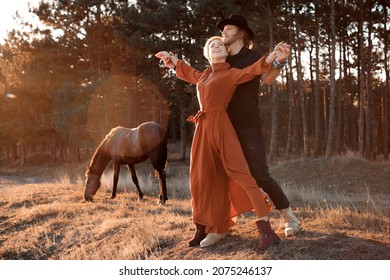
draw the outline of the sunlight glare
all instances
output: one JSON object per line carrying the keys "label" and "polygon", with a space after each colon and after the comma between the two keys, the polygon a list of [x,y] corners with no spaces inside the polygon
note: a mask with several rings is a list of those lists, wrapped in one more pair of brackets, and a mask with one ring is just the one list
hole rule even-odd
{"label": "sunlight glare", "polygon": [[32,7],[38,7],[40,0],[15,0],[13,1],[9,1],[1,7],[0,12],[0,44],[4,44],[4,42],[7,37],[8,33],[14,29],[19,30],[23,28],[17,24],[16,18],[14,18],[16,14],[19,14],[22,19],[31,23],[34,25],[38,25],[39,21],[37,17],[28,11],[29,9],[29,5]]}

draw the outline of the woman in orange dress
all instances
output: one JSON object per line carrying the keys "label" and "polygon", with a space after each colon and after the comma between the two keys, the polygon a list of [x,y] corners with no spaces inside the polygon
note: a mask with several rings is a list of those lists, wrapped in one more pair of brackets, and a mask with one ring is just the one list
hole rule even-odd
{"label": "woman in orange dress", "polygon": [[196,233],[188,245],[205,247],[214,244],[224,237],[234,222],[233,218],[246,211],[255,211],[257,217],[256,224],[260,233],[260,238],[257,250],[261,253],[271,245],[279,243],[280,239],[271,228],[268,217],[269,211],[265,201],[266,196],[257,185],[255,180],[251,175],[237,136],[226,111],[228,105],[238,84],[245,82],[270,70],[275,54],[271,53],[245,69],[232,68],[226,61],[228,51],[221,37],[215,36],[207,41],[204,48],[204,55],[212,65],[203,72],[196,70],[172,54],[162,56],[162,60],[170,59],[176,67],[176,74],[178,78],[197,85],[197,93],[200,109],[196,116],[190,117],[196,124],[191,150],[190,167],[190,185],[193,220],[197,228]]}

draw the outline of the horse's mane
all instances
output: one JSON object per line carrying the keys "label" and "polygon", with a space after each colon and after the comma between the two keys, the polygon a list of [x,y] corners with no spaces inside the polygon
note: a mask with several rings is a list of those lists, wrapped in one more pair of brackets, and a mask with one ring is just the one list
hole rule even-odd
{"label": "horse's mane", "polygon": [[122,126],[118,126],[116,127],[111,129],[110,131],[105,137],[101,144],[100,145],[104,142],[104,140],[107,140],[112,137],[115,132],[119,129],[123,128]]}
{"label": "horse's mane", "polygon": [[93,167],[95,162],[100,158],[104,156],[108,156],[104,150],[104,147],[108,140],[110,139],[117,128],[113,128],[104,138],[96,149],[93,155],[85,173],[85,175],[86,177],[90,175],[91,175],[92,171],[93,171],[92,168]]}
{"label": "horse's mane", "polygon": [[85,176],[88,177],[92,172],[92,168],[93,164],[96,160],[98,158],[103,154],[103,152],[99,144],[99,146],[95,151],[85,173]]}

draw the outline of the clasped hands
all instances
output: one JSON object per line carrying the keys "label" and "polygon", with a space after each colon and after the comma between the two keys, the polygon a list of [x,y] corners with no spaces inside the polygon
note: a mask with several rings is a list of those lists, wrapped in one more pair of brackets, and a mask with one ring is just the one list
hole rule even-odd
{"label": "clasped hands", "polygon": [[285,42],[282,41],[277,44],[274,49],[269,55],[269,57],[267,57],[266,62],[270,64],[271,63],[275,60],[279,63],[281,64],[285,63],[288,58],[290,54],[290,48],[291,46]]}

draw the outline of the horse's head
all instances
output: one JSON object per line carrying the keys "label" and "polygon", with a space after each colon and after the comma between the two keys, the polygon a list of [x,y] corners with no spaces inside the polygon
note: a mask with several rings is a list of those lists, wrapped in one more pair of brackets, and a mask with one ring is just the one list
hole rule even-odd
{"label": "horse's head", "polygon": [[84,196],[85,200],[87,201],[91,201],[93,200],[93,196],[95,195],[97,191],[100,186],[100,176],[99,176],[95,174],[91,174],[90,170],[88,169],[86,173],[85,189]]}

